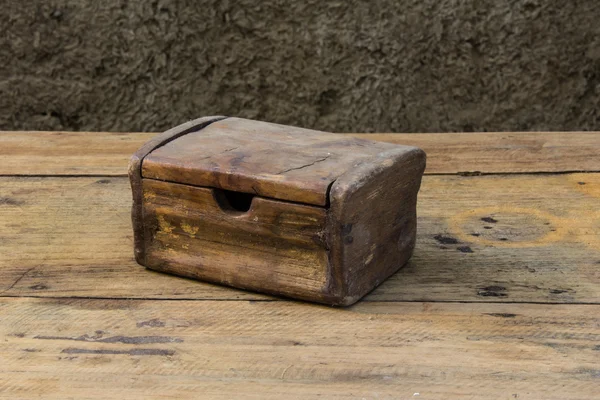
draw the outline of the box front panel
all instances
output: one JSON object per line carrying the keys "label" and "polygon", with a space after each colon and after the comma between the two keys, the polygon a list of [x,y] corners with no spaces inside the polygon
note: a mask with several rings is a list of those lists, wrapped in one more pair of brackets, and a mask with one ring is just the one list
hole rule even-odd
{"label": "box front panel", "polygon": [[324,242],[326,217],[326,209],[256,197],[233,197],[217,189],[204,188],[147,179],[142,179],[145,250],[145,266],[157,270],[241,288],[317,301],[324,296],[328,286],[328,256]]}

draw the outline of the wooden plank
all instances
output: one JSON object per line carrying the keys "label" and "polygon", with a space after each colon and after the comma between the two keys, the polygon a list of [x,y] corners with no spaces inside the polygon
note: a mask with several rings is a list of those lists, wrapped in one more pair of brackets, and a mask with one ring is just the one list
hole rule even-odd
{"label": "wooden plank", "polygon": [[157,135],[157,133],[107,133],[85,132],[0,132],[0,175],[91,175],[126,176],[129,159],[134,152],[146,142]]}
{"label": "wooden plank", "polygon": [[[486,176],[474,177],[452,176],[429,176],[424,179],[418,202],[418,235],[415,253],[409,265],[393,276],[366,298],[370,301],[474,301],[499,302],[599,303],[600,296],[600,174],[583,174]],[[131,197],[127,178],[0,178],[0,291],[3,296],[68,296],[201,299],[264,299],[268,297],[151,272],[134,263],[130,217]]]}
{"label": "wooden plank", "polygon": [[[600,135],[596,132],[534,132],[512,133],[501,133],[405,134],[351,134],[356,137],[421,147],[428,153],[427,173],[454,173],[480,171],[486,173],[502,173],[584,171],[600,171]],[[144,143],[158,134],[155,133],[47,132],[0,132],[0,175],[97,175],[124,176],[127,171],[128,158]]]}
{"label": "wooden plank", "polygon": [[503,133],[401,134],[359,134],[354,136],[367,137],[372,140],[406,144],[419,147],[426,151],[428,164],[426,173],[467,173],[471,172],[492,173],[559,172],[567,172],[600,171],[600,161],[597,156],[600,152],[600,135],[596,132],[507,132]]}
{"label": "wooden plank", "polygon": [[14,399],[179,398],[242,398],[265,399],[295,398],[360,399],[597,399],[600,376],[598,365],[600,334],[600,305],[552,305],[392,303],[361,303],[349,309],[337,309],[293,302],[148,301],[68,299],[4,299],[0,300],[2,320],[0,327],[0,397]]}

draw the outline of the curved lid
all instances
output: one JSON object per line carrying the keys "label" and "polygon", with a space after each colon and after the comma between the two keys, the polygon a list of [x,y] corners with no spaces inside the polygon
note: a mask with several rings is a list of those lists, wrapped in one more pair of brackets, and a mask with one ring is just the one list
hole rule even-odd
{"label": "curved lid", "polygon": [[212,123],[203,129],[183,135],[152,151],[142,160],[142,177],[198,186],[219,188],[228,190],[255,194],[263,197],[322,206],[327,206],[329,189],[338,176],[366,161],[378,158],[381,153],[395,149],[409,149],[404,146],[366,140],[300,128],[238,118],[228,118]]}

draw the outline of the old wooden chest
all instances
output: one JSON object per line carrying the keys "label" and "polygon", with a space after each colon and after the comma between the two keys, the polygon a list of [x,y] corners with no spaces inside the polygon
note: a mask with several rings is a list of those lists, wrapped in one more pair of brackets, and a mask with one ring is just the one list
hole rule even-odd
{"label": "old wooden chest", "polygon": [[376,142],[294,127],[237,118],[207,117],[188,122],[155,137],[136,152],[130,162],[129,172],[133,195],[133,219],[135,255],[138,263],[151,269],[240,288],[334,305],[349,305],[357,301],[405,264],[411,255],[415,244],[417,195],[425,165],[425,153],[417,148]]}

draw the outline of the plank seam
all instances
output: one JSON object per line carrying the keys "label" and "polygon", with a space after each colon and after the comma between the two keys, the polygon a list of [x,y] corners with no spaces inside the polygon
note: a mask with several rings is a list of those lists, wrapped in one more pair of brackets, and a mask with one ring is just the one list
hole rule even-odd
{"label": "plank seam", "polygon": [[[425,172],[424,175],[429,176],[461,176],[466,177],[489,176],[516,175],[554,175],[573,174],[577,173],[586,174],[600,173],[600,170],[566,170],[562,171],[532,171],[498,172],[465,171],[455,172],[435,172],[431,173]],[[26,178],[83,178],[87,177],[92,178],[128,178],[127,172],[122,174],[40,174],[0,174],[0,178],[7,178],[11,177]]]}
{"label": "plank seam", "polygon": [[[171,298],[167,297],[161,298],[143,297],[145,298],[112,297],[100,296],[96,297],[90,296],[43,296],[25,295],[23,296],[2,294],[0,298],[5,298],[26,299],[30,298],[37,299],[72,300],[105,300],[128,301],[176,301],[205,302],[209,301],[214,302],[269,302],[292,303],[322,306],[317,304],[283,299],[217,299]],[[501,305],[520,304],[549,305],[547,306],[560,305],[582,305],[599,306],[600,302],[571,302],[567,303],[555,302],[527,301],[480,301],[458,300],[363,300],[355,304],[359,305],[363,303],[438,303],[461,304],[497,304]],[[331,307],[334,308],[345,308],[343,307]]]}

